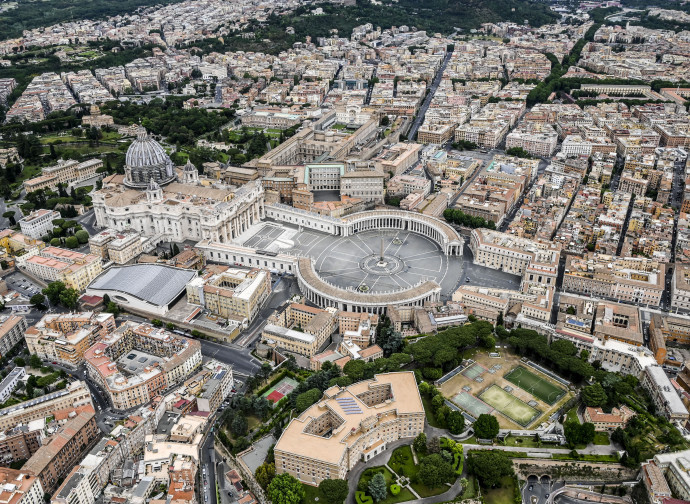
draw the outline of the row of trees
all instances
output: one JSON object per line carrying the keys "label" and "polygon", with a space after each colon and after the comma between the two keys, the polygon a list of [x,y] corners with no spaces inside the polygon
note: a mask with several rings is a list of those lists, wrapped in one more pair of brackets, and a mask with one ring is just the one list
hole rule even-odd
{"label": "row of trees", "polygon": [[448,208],[444,210],[443,215],[444,219],[448,222],[473,229],[478,228],[486,228],[495,230],[496,226],[494,221],[488,220],[488,221],[481,217],[477,217],[469,215],[458,209]]}

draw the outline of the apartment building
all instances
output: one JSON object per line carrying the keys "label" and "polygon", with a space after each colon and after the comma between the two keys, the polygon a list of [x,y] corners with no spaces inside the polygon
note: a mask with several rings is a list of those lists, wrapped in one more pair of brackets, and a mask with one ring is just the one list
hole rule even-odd
{"label": "apartment building", "polygon": [[690,416],[684,404],[661,366],[655,365],[645,367],[642,373],[640,384],[648,391],[658,413],[662,415],[670,422],[680,421],[685,422]]}
{"label": "apartment building", "polygon": [[611,339],[635,346],[642,346],[644,342],[643,331],[638,309],[636,306],[630,306],[612,302],[600,302],[597,306],[593,329],[593,335],[601,340],[606,340]]}
{"label": "apartment building", "polygon": [[386,450],[388,444],[403,439],[411,439],[423,431],[425,415],[413,373],[409,372],[378,374],[371,380],[365,380],[345,388],[335,386],[326,390],[322,399],[289,423],[275,446],[275,462],[277,474],[289,473],[303,483],[316,486],[325,479],[345,479],[347,472],[360,461],[367,461]]}
{"label": "apartment building", "polygon": [[93,405],[90,391],[84,382],[76,381],[68,384],[66,389],[50,393],[0,410],[0,431],[5,431],[21,424],[27,424],[35,420],[42,420],[47,416],[52,415],[55,411],[87,405]]}
{"label": "apartment building", "polygon": [[352,171],[347,171],[342,175],[341,180],[340,193],[347,196],[360,199],[365,201],[384,204],[384,173],[377,170],[354,170]]}
{"label": "apartment building", "polygon": [[16,470],[5,467],[0,467],[0,484],[2,487],[2,494],[3,504],[45,504],[44,499],[45,491],[41,483],[40,479],[24,470]]}
{"label": "apartment building", "polygon": [[42,486],[46,493],[51,493],[57,488],[59,481],[67,475],[82,457],[82,452],[101,436],[101,432],[96,423],[95,412],[92,407],[90,412],[85,411],[80,413],[66,424],[51,440],[48,444],[41,447],[24,465],[23,470],[35,475],[40,479]]}
{"label": "apartment building", "polygon": [[94,255],[82,253],[51,246],[42,250],[25,261],[24,266],[31,274],[47,282],[62,281],[69,288],[73,288],[78,291],[83,291],[93,279],[103,271],[100,258]]}
{"label": "apartment building", "polygon": [[4,403],[11,395],[20,379],[26,375],[25,367],[14,367],[10,373],[0,382],[0,403]]}
{"label": "apartment building", "polygon": [[407,175],[396,175],[389,180],[387,188],[388,194],[401,195],[406,196],[413,193],[421,194],[423,198],[430,193],[431,187],[431,181],[425,177],[421,176]]}
{"label": "apartment building", "polygon": [[120,231],[110,228],[108,228],[89,238],[90,253],[99,257],[105,260],[109,260],[121,265],[133,262],[142,252],[142,239],[138,232],[132,230]]}
{"label": "apartment building", "polygon": [[672,277],[671,292],[671,304],[672,308],[684,310],[690,310],[690,264],[676,263]]}
{"label": "apartment building", "polygon": [[221,404],[230,393],[234,385],[234,381],[232,368],[215,360],[211,360],[205,364],[200,374],[204,374],[206,379],[201,391],[196,400],[198,410],[212,414],[217,411]]}
{"label": "apartment building", "polygon": [[156,328],[149,324],[138,324],[130,322],[123,324],[114,331],[96,343],[84,353],[87,374],[102,387],[116,409],[127,409],[149,403],[163,390],[186,377],[201,365],[201,347],[198,341],[179,336],[165,330]]}
{"label": "apartment building", "polygon": [[270,273],[266,270],[257,268],[250,270],[229,268],[216,274],[208,273],[202,276],[195,277],[186,285],[187,301],[191,304],[201,306],[222,317],[244,323],[250,323],[258,314],[271,292],[271,284]]}
{"label": "apartment building", "polygon": [[103,163],[101,159],[91,159],[83,162],[79,162],[74,160],[59,160],[57,165],[50,167],[44,168],[40,176],[24,181],[24,187],[27,193],[42,189],[47,189],[53,191],[57,191],[59,183],[66,187],[87,180],[96,176],[99,168],[103,167]]}
{"label": "apartment building", "polygon": [[25,336],[29,352],[47,360],[55,360],[65,365],[75,369],[84,362],[84,354],[97,340],[115,330],[116,326],[114,316],[108,313],[80,312],[64,314],[50,314],[43,316],[41,320],[27,330]]}
{"label": "apartment building", "polygon": [[61,216],[59,212],[53,210],[43,209],[39,209],[24,217],[18,222],[22,233],[27,236],[37,239],[40,239],[54,229],[52,221],[61,218]]}
{"label": "apartment building", "polygon": [[[690,450],[683,450],[683,451],[659,454],[655,455],[653,461],[658,468],[662,471],[671,490],[679,499],[690,500],[690,473],[688,469],[690,465]],[[663,484],[658,487],[663,490]],[[661,494],[668,493],[664,490]]]}
{"label": "apartment building", "polygon": [[94,473],[87,467],[77,465],[70,472],[55,492],[51,500],[51,504],[94,504],[96,501],[96,497],[100,494],[101,490]]}
{"label": "apartment building", "polygon": [[664,289],[665,265],[654,260],[643,257],[616,257],[604,254],[589,253],[582,258],[572,257],[566,263],[563,285],[563,289],[570,292],[613,298],[617,300],[637,304],[648,304],[654,306],[659,306]]}
{"label": "apartment building", "polygon": [[339,311],[337,318],[338,332],[344,339],[348,339],[362,348],[368,347],[374,340],[379,322],[379,318],[377,314],[351,312],[347,311]]}
{"label": "apartment building", "polygon": [[650,501],[654,504],[661,504],[668,499],[672,499],[673,495],[664,475],[663,472],[656,463],[654,459],[641,464],[641,478],[647,490]]}
{"label": "apartment building", "polygon": [[515,148],[521,148],[528,152],[530,155],[538,157],[548,157],[552,155],[556,149],[558,141],[558,133],[549,125],[544,125],[532,122],[523,122],[516,128],[506,136],[506,149]]}
{"label": "apartment building", "polygon": [[26,320],[23,316],[11,315],[0,315],[0,356],[4,356],[6,354],[16,345],[21,342],[28,327]]}
{"label": "apartment building", "polygon": [[42,446],[44,437],[45,419],[39,419],[25,424],[21,424],[4,432],[0,433],[0,463],[8,465],[16,461],[27,460]]}
{"label": "apartment building", "polygon": [[[473,263],[522,276],[532,267],[533,269],[531,281],[535,281],[534,274],[537,273],[537,281],[540,276],[537,272],[538,266],[542,264],[551,268],[559,262],[560,254],[556,246],[549,242],[520,238],[501,232],[479,228],[471,231],[470,248],[473,254]],[[545,284],[549,285],[552,281],[546,282],[546,277],[554,277],[553,272],[543,278]]]}

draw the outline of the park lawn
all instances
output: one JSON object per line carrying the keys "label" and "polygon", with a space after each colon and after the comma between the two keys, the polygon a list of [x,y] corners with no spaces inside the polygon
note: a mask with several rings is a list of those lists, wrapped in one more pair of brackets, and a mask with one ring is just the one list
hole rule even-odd
{"label": "park lawn", "polygon": [[431,404],[431,400],[425,395],[422,395],[422,400],[425,411],[427,421],[430,426],[440,428],[444,428],[444,426],[441,426],[436,418],[436,417]]}
{"label": "park lawn", "polygon": [[471,437],[461,441],[458,441],[459,443],[464,444],[477,444],[477,441],[476,436],[471,436]]}
{"label": "park lawn", "polygon": [[569,421],[575,421],[579,424],[581,423],[577,414],[578,405],[576,405],[568,411],[566,415],[566,422]]}
{"label": "park lawn", "polygon": [[513,477],[509,476],[506,476],[501,479],[501,485],[499,488],[491,489],[483,489],[484,502],[487,504],[513,504],[514,500],[514,487],[515,481]]}
{"label": "park lawn", "polygon": [[305,504],[311,504],[315,502],[325,502],[325,498],[319,488],[314,486],[308,485],[303,483],[302,486],[305,492],[305,496],[300,503]]}
{"label": "park lawn", "polygon": [[[400,476],[405,475],[403,476],[411,477],[417,474],[419,468],[415,465],[410,445],[406,445],[397,448],[393,451],[387,465],[396,472]],[[395,460],[396,454],[401,454],[405,459],[401,464],[399,461]]]}
{"label": "park lawn", "polygon": [[593,444],[598,445],[609,445],[610,443],[608,433],[604,432],[595,432],[594,441],[593,439]]}
{"label": "park lawn", "polygon": [[441,494],[449,490],[450,486],[449,488],[445,483],[436,488],[430,489],[421,483],[414,483],[410,485],[422,498],[429,497]]}
{"label": "park lawn", "polygon": [[394,481],[394,475],[384,466],[375,466],[366,470],[382,471],[385,479],[388,491],[386,499],[382,500],[377,504],[395,504],[397,503],[415,499],[415,496],[406,488],[401,489],[401,492],[397,496],[393,496],[390,492],[390,486]]}
{"label": "park lawn", "polygon": [[610,463],[617,463],[619,460],[617,454],[609,455],[581,454],[580,454],[579,458],[576,459],[570,456],[570,454],[552,453],[552,459],[557,460],[577,460],[593,462]]}
{"label": "park lawn", "polygon": [[249,415],[248,417],[247,415],[248,430],[250,431],[257,427],[261,425],[262,423],[260,419],[254,415]]}
{"label": "park lawn", "polygon": [[337,123],[331,126],[332,129],[341,130],[346,128],[348,126],[345,124],[341,123]]}
{"label": "park lawn", "polygon": [[528,447],[539,447],[542,445],[532,437],[516,436],[506,436],[504,444],[505,446]]}
{"label": "park lawn", "polygon": [[477,484],[474,476],[470,476],[467,478],[468,484],[462,496],[462,500],[475,498],[477,494]]}

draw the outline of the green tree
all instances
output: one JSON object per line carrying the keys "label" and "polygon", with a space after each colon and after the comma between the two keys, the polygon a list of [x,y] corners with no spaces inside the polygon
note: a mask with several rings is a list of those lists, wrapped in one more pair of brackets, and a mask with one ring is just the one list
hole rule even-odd
{"label": "green tree", "polygon": [[513,467],[511,461],[504,452],[495,450],[491,451],[487,450],[474,450],[467,453],[467,468],[469,473],[475,475],[479,480],[483,487],[493,488],[498,486],[504,476],[508,476],[513,474]]}
{"label": "green tree", "polygon": [[14,360],[15,365],[19,367],[24,367],[26,366],[26,362],[23,358],[19,357],[16,357]]}
{"label": "green tree", "polygon": [[67,308],[71,310],[76,308],[78,304],[78,300],[80,296],[79,292],[73,288],[66,288],[60,295],[60,304]]}
{"label": "green tree", "polygon": [[231,432],[236,436],[242,436],[246,435],[248,427],[248,423],[245,417],[240,414],[236,414],[232,420],[230,427]]}
{"label": "green tree", "polygon": [[453,410],[446,417],[446,425],[448,429],[451,433],[456,435],[462,433],[464,429],[465,425],[465,418],[459,411]]}
{"label": "green tree", "polygon": [[75,236],[80,244],[84,244],[88,242],[89,240],[89,236],[88,232],[82,229],[83,230],[76,231]]}
{"label": "green tree", "polygon": [[453,472],[451,464],[439,454],[430,454],[421,461],[418,473],[419,478],[422,483],[429,488],[435,488],[440,486],[450,479]]}
{"label": "green tree", "polygon": [[607,394],[601,384],[598,382],[592,385],[586,386],[582,389],[582,399],[586,406],[593,407],[599,407],[605,405],[608,400]]}
{"label": "green tree", "polygon": [[426,454],[427,437],[425,433],[421,432],[415,439],[413,443],[413,447],[415,451],[420,454]]}
{"label": "green tree", "polygon": [[492,439],[496,437],[499,431],[499,425],[497,419],[493,416],[489,414],[481,414],[477,419],[473,425],[474,432],[477,438],[484,439]]}
{"label": "green tree", "polygon": [[[38,369],[42,366],[42,361],[36,354],[32,354],[29,359],[29,364],[31,368]],[[32,383],[31,376],[28,381],[28,383]],[[35,384],[36,380],[32,380],[34,381],[33,385],[35,386]]]}
{"label": "green tree", "polygon": [[276,472],[274,463],[264,463],[258,467],[255,473],[255,477],[258,483],[264,490],[267,489],[270,483],[275,476]]}
{"label": "green tree", "polygon": [[61,245],[61,241],[60,238],[52,238],[50,241],[51,246],[58,247]]}
{"label": "green tree", "polygon": [[115,303],[111,301],[105,305],[105,311],[114,315],[117,316],[120,312],[119,306]]}
{"label": "green tree", "polygon": [[327,502],[330,504],[342,504],[347,497],[349,490],[347,481],[339,479],[324,479],[319,485],[319,489]]}
{"label": "green tree", "polygon": [[52,304],[57,304],[60,302],[60,298],[61,294],[65,291],[66,287],[64,283],[60,281],[56,281],[48,284],[47,287],[42,290],[42,293],[46,295]]}
{"label": "green tree", "polygon": [[383,474],[379,472],[375,474],[373,478],[370,481],[368,487],[368,491],[371,496],[375,502],[379,502],[387,498],[387,488],[385,478]]}
{"label": "green tree", "polygon": [[274,477],[268,486],[267,495],[273,504],[300,504],[305,495],[305,492],[300,482],[288,473],[284,473]]}
{"label": "green tree", "polygon": [[45,297],[42,293],[38,293],[31,296],[30,300],[31,304],[35,307],[40,307],[44,305],[45,301]]}
{"label": "green tree", "polygon": [[298,395],[296,401],[296,407],[299,412],[303,412],[313,404],[317,402],[322,396],[321,390],[317,388],[313,388]]}
{"label": "green tree", "polygon": [[9,221],[11,227],[12,226],[16,225],[15,212],[13,211],[7,211],[2,214],[5,219],[6,217]]}
{"label": "green tree", "polygon": [[65,239],[65,245],[67,248],[74,249],[79,247],[79,242],[77,237],[75,236],[71,236]]}

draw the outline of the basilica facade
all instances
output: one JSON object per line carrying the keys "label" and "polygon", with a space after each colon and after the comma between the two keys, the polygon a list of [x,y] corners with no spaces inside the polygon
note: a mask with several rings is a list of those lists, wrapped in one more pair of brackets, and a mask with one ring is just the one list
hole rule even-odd
{"label": "basilica facade", "polygon": [[260,181],[253,181],[238,188],[229,187],[209,180],[201,180],[197,170],[189,161],[183,168],[176,168],[162,147],[141,128],[135,141],[130,145],[126,157],[125,175],[114,175],[104,179],[102,188],[94,193],[92,198],[97,226],[123,230],[132,229],[147,237],[158,237],[163,241],[175,242],[209,240],[220,242],[230,242],[264,217],[264,193]]}

